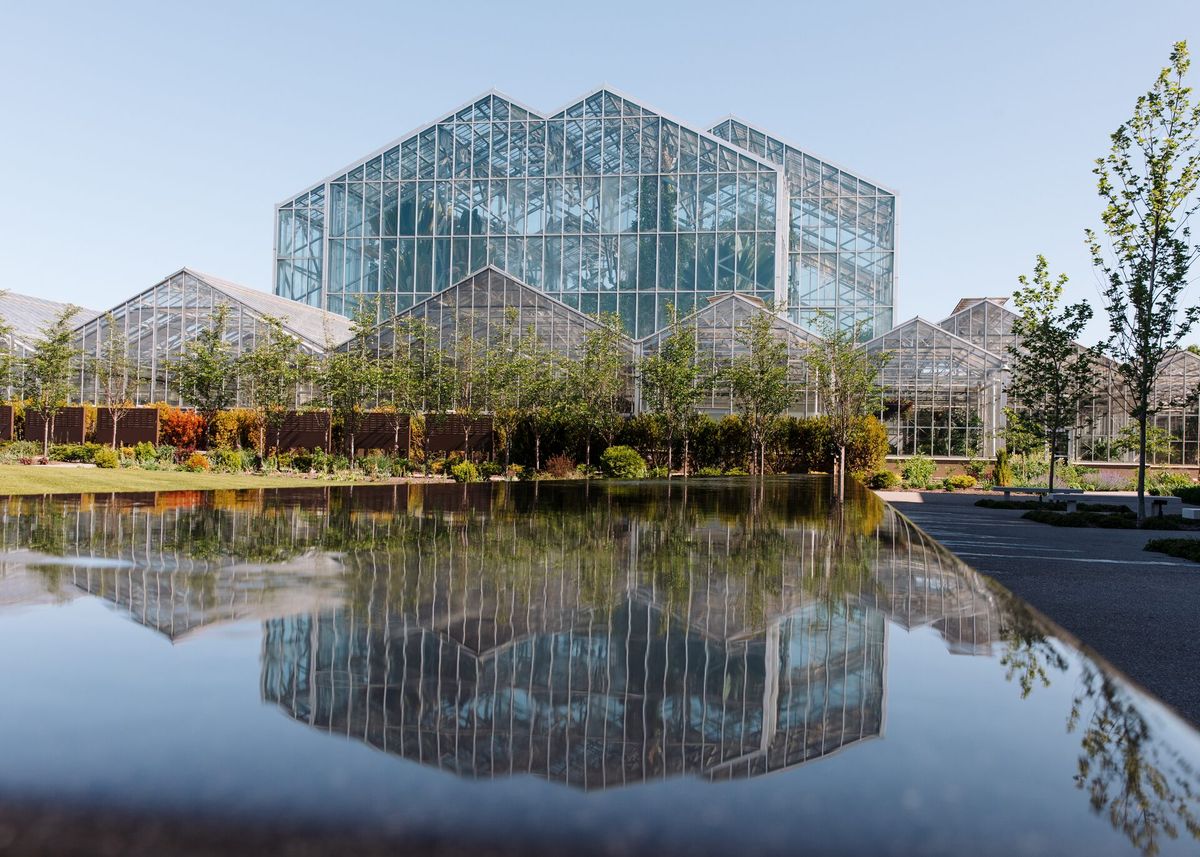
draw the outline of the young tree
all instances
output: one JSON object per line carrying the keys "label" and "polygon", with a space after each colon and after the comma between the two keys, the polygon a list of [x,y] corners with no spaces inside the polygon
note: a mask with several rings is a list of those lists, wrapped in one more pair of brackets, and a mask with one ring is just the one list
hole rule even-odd
{"label": "young tree", "polygon": [[701,395],[702,383],[708,373],[699,361],[695,325],[682,323],[673,304],[667,304],[668,332],[657,352],[643,359],[640,367],[642,394],[648,409],[661,420],[666,441],[668,479],[673,468],[673,449],[676,439],[682,437],[685,476],[687,472],[688,447],[687,424]]}
{"label": "young tree", "polygon": [[133,406],[132,400],[136,382],[134,375],[137,367],[128,354],[128,338],[111,312],[107,312],[103,320],[104,337],[99,344],[99,354],[88,359],[90,372],[95,377],[100,399],[110,414],[112,429],[110,441],[113,449],[117,448],[118,423]]}
{"label": "young tree", "polygon": [[521,410],[529,417],[535,444],[535,472],[541,469],[541,443],[546,428],[555,417],[560,414],[566,402],[563,360],[561,356],[543,344],[541,340],[530,332],[523,340],[524,362],[522,371],[526,374],[520,397]]}
{"label": "young tree", "polygon": [[593,436],[599,435],[607,445],[612,445],[621,422],[629,365],[621,347],[625,332],[620,316],[612,313],[602,313],[596,319],[602,326],[586,333],[581,358],[568,366],[569,384],[573,406],[580,421],[585,439],[585,463],[590,466]]}
{"label": "young tree", "polygon": [[71,320],[79,310],[73,305],[67,305],[50,325],[42,329],[40,341],[36,345],[32,354],[24,360],[23,396],[29,403],[29,408],[40,415],[43,421],[43,455],[48,456],[56,412],[68,404],[70,398],[72,365],[77,356]]}
{"label": "young tree", "polygon": [[1200,205],[1196,192],[1200,174],[1200,105],[1191,101],[1191,89],[1183,84],[1190,64],[1186,42],[1174,44],[1168,68],[1163,68],[1149,92],[1136,100],[1133,116],[1112,133],[1110,153],[1096,162],[1099,194],[1105,205],[1101,215],[1105,242],[1092,230],[1087,230],[1087,243],[1104,284],[1103,296],[1111,333],[1105,349],[1114,357],[1131,397],[1130,415],[1136,420],[1140,435],[1138,462],[1138,521],[1145,520],[1146,434],[1154,414],[1170,403],[1154,401],[1154,389],[1164,362],[1200,318],[1200,305],[1181,304],[1190,268],[1200,251],[1192,242],[1189,221]]}
{"label": "young tree", "polygon": [[1050,451],[1049,490],[1053,491],[1059,442],[1078,422],[1082,410],[1092,397],[1095,384],[1092,352],[1075,343],[1094,314],[1087,301],[1060,307],[1067,274],[1052,279],[1044,256],[1038,255],[1032,279],[1022,274],[1018,279],[1021,287],[1013,293],[1013,301],[1020,315],[1013,323],[1014,344],[1007,348],[1012,361],[1008,395],[1021,409],[1023,422],[1045,438]]}
{"label": "young tree", "polygon": [[475,317],[469,313],[462,321],[454,346],[453,374],[455,411],[461,417],[464,446],[464,458],[471,460],[470,438],[472,429],[487,411],[490,401],[490,384],[493,379],[488,366],[488,342],[474,335]]}
{"label": "young tree", "polygon": [[726,369],[724,374],[729,386],[733,402],[739,412],[754,451],[752,472],[760,475],[766,473],[766,448],[771,429],[794,400],[795,395],[788,376],[788,351],[786,342],[773,334],[773,313],[769,310],[755,313],[736,326],[735,341],[743,350]]}
{"label": "young tree", "polygon": [[226,336],[230,311],[228,306],[220,305],[215,308],[208,326],[201,329],[195,338],[184,346],[180,359],[173,365],[172,382],[182,402],[194,406],[205,419],[205,439],[211,441],[216,413],[233,405],[236,398],[237,359]]}
{"label": "young tree", "polygon": [[829,422],[832,443],[838,450],[837,460],[839,495],[845,489],[846,449],[854,432],[866,417],[879,409],[881,396],[878,378],[880,371],[891,358],[889,352],[871,352],[860,346],[863,321],[851,328],[838,327],[834,319],[825,317],[819,323],[820,338],[807,348],[805,356],[817,392],[819,407]]}
{"label": "young tree", "polygon": [[[0,392],[6,397],[12,392],[16,391],[11,374],[16,363],[12,342],[13,330],[4,318],[0,317]],[[0,290],[0,298],[6,294],[6,290]]]}
{"label": "young tree", "polygon": [[281,321],[273,317],[263,317],[263,329],[258,335],[252,349],[241,356],[239,363],[248,399],[259,415],[259,452],[266,457],[268,435],[277,437],[289,410],[298,406],[302,388],[311,376],[312,362],[309,353],[304,350],[298,338],[286,332]]}
{"label": "young tree", "polygon": [[363,300],[355,308],[351,317],[351,338],[339,347],[330,349],[317,375],[318,383],[333,414],[341,418],[348,444],[351,466],[355,466],[356,436],[365,403],[372,397],[379,385],[378,363],[373,335],[377,327],[378,305],[374,300]]}
{"label": "young tree", "polygon": [[387,356],[380,355],[378,367],[379,379],[379,404],[391,409],[389,413],[394,436],[393,453],[399,455],[399,433],[404,419],[413,420],[427,409],[429,401],[439,401],[447,397],[441,388],[449,373],[442,368],[447,365],[447,360],[436,347],[436,330],[422,319],[406,316],[393,316],[390,322],[392,344]]}
{"label": "young tree", "polygon": [[504,448],[504,461],[506,469],[511,463],[511,451],[515,432],[524,416],[528,389],[534,381],[531,355],[536,354],[537,338],[531,326],[523,336],[517,329],[518,313],[515,307],[509,307],[497,336],[489,346],[486,357],[489,378],[488,385],[493,424]]}

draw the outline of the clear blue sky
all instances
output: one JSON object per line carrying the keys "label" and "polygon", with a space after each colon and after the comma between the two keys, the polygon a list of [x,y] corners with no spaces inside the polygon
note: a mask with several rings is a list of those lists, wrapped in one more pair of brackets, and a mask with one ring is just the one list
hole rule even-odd
{"label": "clear blue sky", "polygon": [[0,158],[6,178],[0,214],[0,287],[104,309],[185,264],[257,288],[270,289],[273,204],[491,86],[537,108],[554,108],[604,82],[688,122],[705,123],[732,112],[900,193],[898,321],[917,314],[940,320],[958,296],[1008,294],[1039,251],[1072,277],[1069,296],[1096,299],[1097,287],[1081,239],[1099,212],[1090,165],[1166,60],[1173,40],[1188,39],[1197,56],[1191,82],[1200,91],[1200,1],[968,3],[826,2],[708,3],[341,2],[149,3],[39,3],[7,4],[0,36]]}

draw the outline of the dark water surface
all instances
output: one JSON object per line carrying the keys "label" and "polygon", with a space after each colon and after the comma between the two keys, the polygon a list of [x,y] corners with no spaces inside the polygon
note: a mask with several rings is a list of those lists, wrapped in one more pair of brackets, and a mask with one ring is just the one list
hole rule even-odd
{"label": "dark water surface", "polygon": [[1055,854],[1200,854],[1200,737],[1165,708],[1109,670],[991,581],[971,572],[869,493],[857,490],[840,506],[819,477],[677,483],[435,485],[0,499],[0,853],[252,853]]}

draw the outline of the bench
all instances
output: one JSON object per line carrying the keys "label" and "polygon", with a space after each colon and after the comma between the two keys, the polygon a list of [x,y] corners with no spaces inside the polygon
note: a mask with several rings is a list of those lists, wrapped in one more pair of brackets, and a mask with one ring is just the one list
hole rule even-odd
{"label": "bench", "polygon": [[1157,517],[1163,517],[1165,509],[1170,501],[1169,498],[1163,497],[1151,497],[1151,504]]}
{"label": "bench", "polygon": [[1200,520],[1200,507],[1185,507],[1182,511],[1182,517],[1187,520]]}
{"label": "bench", "polygon": [[[1050,489],[1042,487],[1018,486],[993,486],[991,490],[1003,492],[1005,500],[1009,499],[1012,493],[1037,495],[1041,498],[1052,493]],[[1080,489],[1056,488],[1053,492],[1053,496],[1072,494],[1080,494],[1084,492]]]}

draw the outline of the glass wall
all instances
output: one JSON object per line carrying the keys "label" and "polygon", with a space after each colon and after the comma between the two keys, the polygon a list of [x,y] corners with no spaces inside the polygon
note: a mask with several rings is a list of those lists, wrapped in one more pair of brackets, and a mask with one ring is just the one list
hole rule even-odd
{"label": "glass wall", "polygon": [[883,388],[883,402],[879,417],[887,426],[892,454],[967,457],[991,457],[995,454],[1003,413],[1003,359],[922,319],[915,318],[866,343],[867,350],[888,352],[891,358],[880,373],[880,383]]}
{"label": "glass wall", "polygon": [[[667,302],[687,313],[710,294],[735,291],[764,299],[776,299],[783,268],[779,258],[781,181],[780,169],[703,131],[692,130],[608,91],[599,91],[552,117],[539,116],[497,95],[488,95],[279,207],[276,243],[277,294],[315,303],[319,281],[326,309],[347,314],[362,295],[381,295],[384,313],[398,312],[490,264],[586,313],[619,312],[634,336],[644,336],[662,327]],[[317,248],[323,230],[327,253]]]}
{"label": "glass wall", "polygon": [[211,325],[214,312],[219,305],[229,308],[226,337],[236,355],[252,348],[263,328],[265,315],[280,319],[287,331],[299,337],[304,348],[314,354],[321,353],[325,339],[339,343],[350,334],[347,319],[184,269],[147,290],[75,329],[75,346],[81,353],[76,370],[79,401],[96,402],[100,393],[92,366],[108,333],[108,314],[129,342],[128,356],[137,378],[133,404],[167,403],[182,404],[174,388],[173,365],[181,358],[185,344]]}
{"label": "glass wall", "polygon": [[787,188],[787,303],[792,319],[810,328],[818,314],[833,316],[842,327],[863,326],[862,336],[865,341],[891,328],[894,303],[895,195],[840,168],[820,160],[732,117],[718,124],[712,133],[785,168]]}
{"label": "glass wall", "polygon": [[[769,313],[767,309],[746,298],[736,295],[730,295],[718,299],[685,319],[684,323],[695,327],[699,357],[703,364],[714,367],[728,366],[735,358],[746,353],[747,349],[738,341],[739,327],[756,314]],[[810,382],[804,351],[814,336],[796,324],[776,315],[772,327],[774,335],[786,343],[789,378],[796,398],[787,412],[797,416],[809,416],[818,412],[815,388]],[[697,409],[715,416],[734,412],[735,408],[727,385],[717,385],[697,405]],[[670,333],[666,328],[639,342],[643,355],[654,354]]]}

